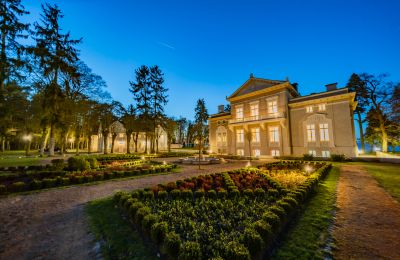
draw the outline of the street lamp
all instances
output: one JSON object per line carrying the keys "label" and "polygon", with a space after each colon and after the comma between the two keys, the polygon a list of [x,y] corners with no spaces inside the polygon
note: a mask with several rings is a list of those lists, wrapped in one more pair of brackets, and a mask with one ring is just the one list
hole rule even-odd
{"label": "street lamp", "polygon": [[25,152],[26,156],[28,156],[30,148],[30,143],[32,139],[32,136],[28,134],[22,136],[23,141],[27,142],[26,143],[25,146],[26,148],[25,147]]}

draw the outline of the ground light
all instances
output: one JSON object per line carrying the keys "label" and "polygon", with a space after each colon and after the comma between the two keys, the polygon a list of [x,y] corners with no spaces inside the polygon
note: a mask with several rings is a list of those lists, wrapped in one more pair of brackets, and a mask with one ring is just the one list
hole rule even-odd
{"label": "ground light", "polygon": [[251,167],[251,162],[249,160],[246,165],[246,167]]}
{"label": "ground light", "polygon": [[305,172],[309,173],[313,171],[313,169],[310,165],[306,165],[304,168]]}

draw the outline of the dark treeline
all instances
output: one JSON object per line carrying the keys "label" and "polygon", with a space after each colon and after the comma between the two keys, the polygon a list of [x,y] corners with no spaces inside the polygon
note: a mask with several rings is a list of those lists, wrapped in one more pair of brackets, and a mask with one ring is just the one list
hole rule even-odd
{"label": "dark treeline", "polygon": [[[47,150],[50,156],[57,152],[64,153],[71,142],[76,149],[86,149],[90,152],[91,136],[100,133],[104,136],[112,136],[113,141],[117,134],[111,126],[117,119],[124,124],[127,133],[128,153],[130,143],[134,142],[136,152],[139,132],[144,132],[151,149],[147,152],[158,152],[159,125],[166,131],[169,143],[193,144],[196,137],[194,123],[184,118],[168,118],[163,111],[168,101],[167,90],[164,86],[164,75],[158,66],[142,66],[134,71],[134,81],[130,82],[130,90],[133,94],[133,104],[126,107],[113,100],[106,90],[106,84],[102,77],[94,73],[79,57],[79,45],[83,39],[73,39],[68,31],[60,26],[63,14],[58,5],[43,4],[40,19],[32,24],[21,23],[21,17],[30,15],[19,0],[5,0],[0,2],[0,30],[1,38],[0,61],[0,150],[21,149],[39,149],[42,156]],[[108,138],[104,138],[104,153],[108,153]]]}

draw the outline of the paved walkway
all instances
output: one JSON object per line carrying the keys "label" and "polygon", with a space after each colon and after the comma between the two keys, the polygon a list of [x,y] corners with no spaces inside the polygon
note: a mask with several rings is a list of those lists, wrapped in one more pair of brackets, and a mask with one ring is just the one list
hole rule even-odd
{"label": "paved walkway", "polygon": [[337,259],[400,259],[400,204],[381,188],[375,180],[362,166],[352,165],[343,165],[341,169],[341,175],[339,181],[337,203],[338,208],[334,232],[334,236],[338,249],[335,253],[334,258]]}
{"label": "paved walkway", "polygon": [[[91,259],[95,258],[94,239],[89,232],[84,211],[85,203],[95,199],[110,196],[117,190],[129,190],[143,188],[157,184],[174,181],[207,173],[220,172],[243,167],[247,162],[235,162],[221,165],[212,165],[202,166],[202,170],[198,170],[197,166],[183,166],[181,173],[153,176],[145,176],[137,179],[109,181],[96,185],[70,187],[61,189],[54,189],[33,194],[12,196],[0,198],[0,259]],[[174,159],[166,159],[169,161]]]}

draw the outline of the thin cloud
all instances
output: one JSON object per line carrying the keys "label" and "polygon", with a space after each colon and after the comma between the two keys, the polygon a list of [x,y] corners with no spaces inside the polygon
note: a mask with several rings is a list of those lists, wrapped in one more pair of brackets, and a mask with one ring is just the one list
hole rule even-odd
{"label": "thin cloud", "polygon": [[156,43],[162,46],[170,49],[175,50],[175,47],[164,42],[158,42]]}

